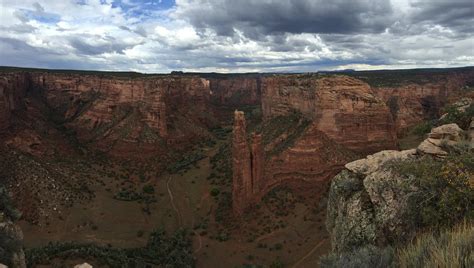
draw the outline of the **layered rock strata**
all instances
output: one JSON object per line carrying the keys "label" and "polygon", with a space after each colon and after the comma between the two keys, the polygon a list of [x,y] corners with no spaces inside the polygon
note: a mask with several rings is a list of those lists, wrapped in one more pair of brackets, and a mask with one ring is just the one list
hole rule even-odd
{"label": "layered rock strata", "polygon": [[232,145],[233,169],[233,187],[232,189],[233,211],[235,215],[240,215],[249,207],[259,200],[259,196],[260,188],[263,183],[263,174],[264,160],[262,144],[262,138],[260,134],[252,133],[250,146],[247,141],[246,124],[244,113],[240,111],[235,111],[234,116],[233,136]]}
{"label": "layered rock strata", "polygon": [[396,148],[396,130],[390,111],[383,101],[374,94],[369,85],[357,79],[345,76],[339,76],[323,77],[315,75],[308,76],[296,75],[267,77],[262,80],[262,108],[264,117],[268,119],[275,116],[286,114],[295,110],[300,112],[315,121],[318,130],[324,133],[330,138],[352,150],[368,153],[383,149]]}
{"label": "layered rock strata", "polygon": [[212,99],[216,104],[229,106],[236,105],[256,105],[260,104],[261,97],[260,82],[260,77],[255,77],[248,75],[250,76],[244,76],[224,78],[213,78],[209,79],[210,83],[210,87],[212,94]]}
{"label": "layered rock strata", "polygon": [[469,71],[460,73],[450,73],[431,77],[431,81],[425,83],[419,84],[411,82],[400,86],[388,87],[381,87],[375,88],[375,94],[386,102],[392,113],[398,133],[403,133],[409,128],[425,120],[438,118],[442,107],[449,103],[452,96],[466,94],[462,92],[464,87],[474,79],[474,72]]}
{"label": "layered rock strata", "polygon": [[[412,239],[417,231],[413,221],[414,216],[412,196],[423,194],[424,189],[419,189],[413,179],[412,175],[402,174],[396,169],[396,163],[405,163],[422,159],[445,157],[448,153],[442,148],[453,147],[463,142],[463,131],[455,124],[446,124],[433,129],[427,139],[416,149],[400,151],[386,150],[346,164],[344,169],[332,180],[329,194],[326,225],[330,233],[333,248],[336,252],[349,251],[361,246],[372,245],[384,246],[389,244]],[[425,144],[430,143],[428,150]]]}
{"label": "layered rock strata", "polygon": [[[81,144],[119,156],[136,151],[145,157],[150,153],[154,153],[166,150],[165,145],[178,146],[209,135],[208,127],[214,124],[209,106],[210,98],[210,86],[208,80],[192,76],[157,76],[129,79],[96,75],[65,74],[34,72],[27,76],[28,87],[32,93],[44,102],[49,109],[50,118],[65,126],[78,140]],[[7,128],[11,112],[6,112],[13,110],[11,98],[12,92],[17,94],[21,92],[19,74],[13,73],[8,76],[4,77],[0,86],[0,128]],[[24,103],[26,99],[22,99],[20,103]]]}

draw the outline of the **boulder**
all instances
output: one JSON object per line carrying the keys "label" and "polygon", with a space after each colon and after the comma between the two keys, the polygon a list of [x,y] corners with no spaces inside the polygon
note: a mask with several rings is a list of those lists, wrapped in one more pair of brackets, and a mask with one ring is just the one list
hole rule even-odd
{"label": "boulder", "polygon": [[331,184],[328,202],[328,215],[326,224],[331,234],[333,249],[338,252],[350,250],[356,247],[368,244],[384,244],[396,237],[403,236],[408,237],[411,227],[403,221],[403,215],[407,213],[408,191],[413,191],[403,186],[405,178],[390,170],[386,164],[393,160],[402,161],[416,157],[416,149],[402,151],[382,151],[366,158],[352,162],[346,165],[346,169],[339,173],[333,180]]}
{"label": "boulder", "polygon": [[[9,257],[10,255],[10,260],[9,260],[13,267],[18,268],[26,268],[26,260],[24,252],[22,246],[21,248],[21,243],[23,239],[23,234],[21,228],[17,225],[11,221],[5,218],[2,212],[0,212],[0,237],[6,238],[6,239],[15,242],[11,244],[15,245],[7,250]],[[4,250],[1,248],[0,246],[0,250]]]}
{"label": "boulder", "polygon": [[367,175],[376,171],[386,163],[390,161],[397,160],[403,160],[414,156],[416,152],[415,148],[410,150],[399,151],[393,150],[386,150],[370,155],[363,159],[356,160],[345,165],[345,168],[357,174]]}
{"label": "boulder", "polygon": [[445,157],[448,153],[441,147],[446,146],[452,146],[456,144],[463,139],[463,131],[457,124],[453,123],[440,126],[432,129],[428,136],[417,148],[417,152],[421,154],[425,154],[432,155],[438,157]]}
{"label": "boulder", "polygon": [[82,263],[84,264],[79,264],[74,266],[74,268],[93,268],[93,266],[87,263]]}
{"label": "boulder", "polygon": [[401,151],[386,150],[346,164],[345,169],[332,179],[328,201],[327,220],[326,224],[331,237],[333,249],[337,252],[349,251],[360,246],[365,246],[369,244],[382,246],[395,243],[404,240],[408,241],[414,237],[416,228],[415,223],[411,219],[411,196],[416,195],[419,190],[412,182],[412,177],[400,173],[393,169],[389,162],[396,161],[409,161],[428,155],[435,157],[444,157],[449,154],[441,146],[453,146],[463,140],[463,131],[455,124],[448,124],[433,129],[426,140],[421,143],[416,149]]}

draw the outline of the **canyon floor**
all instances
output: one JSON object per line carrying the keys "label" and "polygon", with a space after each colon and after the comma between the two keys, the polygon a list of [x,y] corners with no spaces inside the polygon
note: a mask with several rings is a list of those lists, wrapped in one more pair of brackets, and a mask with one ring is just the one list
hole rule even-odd
{"label": "canyon floor", "polygon": [[257,74],[239,75],[191,74],[126,77],[101,74],[59,73],[42,71],[6,72],[0,85],[0,185],[12,194],[11,204],[21,213],[21,217],[10,217],[22,228],[26,262],[31,267],[71,267],[86,261],[96,267],[151,267],[169,265],[173,267],[288,267],[316,267],[320,257],[331,251],[330,236],[326,228],[328,191],[332,178],[342,170],[345,164],[381,150],[415,148],[429,131],[433,120],[448,110],[466,106],[449,106],[461,100],[473,98],[474,73],[471,67],[436,72],[430,71],[356,72],[345,75],[320,73],[316,74]]}
{"label": "canyon floor", "polygon": [[[73,176],[89,181],[88,188],[94,194],[91,199],[75,204],[69,208],[58,206],[59,216],[51,216],[46,224],[41,226],[23,220],[19,222],[25,237],[24,243],[26,248],[41,247],[51,242],[62,242],[69,241],[125,248],[140,247],[146,245],[149,233],[157,229],[163,229],[171,233],[182,227],[192,231],[194,256],[198,267],[229,267],[246,264],[267,265],[277,261],[289,267],[306,267],[316,263],[320,255],[327,253],[330,249],[330,245],[325,227],[325,210],[324,197],[321,204],[313,202],[327,189],[314,189],[313,193],[296,193],[286,188],[279,189],[273,197],[265,199],[257,210],[248,215],[243,225],[236,227],[215,222],[214,215],[219,205],[216,197],[212,196],[212,188],[230,192],[230,185],[218,187],[213,186],[208,178],[213,171],[211,159],[226,141],[220,141],[213,145],[195,148],[203,154],[204,158],[189,165],[187,170],[172,174],[151,175],[150,169],[145,176],[141,170],[128,170],[117,163],[98,164],[85,158],[81,159],[60,159],[70,165],[77,161],[83,169]],[[153,202],[127,201],[117,199],[116,194],[126,189],[139,193],[145,185],[150,186],[155,190],[149,196],[155,200]],[[72,259],[65,263],[85,261],[95,264],[95,260]]]}

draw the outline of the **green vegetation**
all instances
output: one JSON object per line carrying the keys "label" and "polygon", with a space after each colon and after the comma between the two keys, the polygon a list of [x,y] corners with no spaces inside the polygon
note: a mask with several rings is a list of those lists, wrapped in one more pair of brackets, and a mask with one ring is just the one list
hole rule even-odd
{"label": "green vegetation", "polygon": [[403,248],[398,251],[398,262],[401,267],[474,267],[474,224],[465,222],[452,229],[438,234],[435,232],[429,232],[418,237],[415,242]]}
{"label": "green vegetation", "polygon": [[154,195],[154,190],[153,186],[149,185],[145,185],[143,188],[143,192],[141,193],[135,191],[131,189],[125,189],[123,188],[117,193],[114,196],[115,199],[123,201],[137,201],[141,203],[142,202],[146,204],[148,204],[153,203],[157,201]]}
{"label": "green vegetation", "polygon": [[218,205],[215,214],[215,218],[216,222],[221,223],[225,225],[227,225],[233,222],[232,219],[233,218],[232,213],[232,197],[231,193],[227,192],[222,192],[219,197]]}
{"label": "green vegetation", "polygon": [[409,133],[422,137],[429,133],[433,127],[436,127],[445,124],[456,123],[460,128],[464,129],[468,129],[472,117],[474,117],[474,104],[472,104],[464,110],[466,111],[461,111],[455,106],[449,106],[445,108],[445,115],[442,119],[438,120],[430,120],[422,122],[411,129]]}
{"label": "green vegetation", "polygon": [[415,268],[430,267],[474,267],[474,259],[472,253],[474,249],[474,224],[465,222],[453,228],[440,231],[432,231],[419,235],[414,242],[395,249],[391,247],[380,248],[373,246],[368,246],[357,249],[351,252],[336,253],[332,253],[322,257],[320,261],[321,268],[358,267],[378,267],[382,268],[391,267],[411,267]]}
{"label": "green vegetation", "polygon": [[195,267],[194,259],[192,255],[192,243],[187,232],[183,230],[179,230],[171,236],[166,236],[164,231],[156,231],[151,233],[146,246],[141,248],[122,249],[86,244],[64,243],[51,243],[45,247],[26,250],[27,263],[30,268],[40,264],[49,265],[51,260],[56,258],[65,259],[72,257],[87,258],[91,258],[103,265],[107,265],[110,267],[122,267],[126,268],[133,267],[145,267],[149,266],[170,267]]}
{"label": "green vegetation", "polygon": [[344,72],[344,74],[360,79],[364,81],[373,87],[397,87],[409,84],[425,84],[443,80],[448,75],[455,72],[460,73],[469,71],[470,67],[464,67],[462,68],[440,69],[420,69],[398,70],[363,71]]}
{"label": "green vegetation", "polygon": [[231,156],[232,154],[231,149],[230,140],[227,140],[220,145],[216,154],[212,156],[210,160],[212,171],[208,178],[214,184],[221,185],[221,186],[225,185],[229,185],[232,180],[232,160]]}
{"label": "green vegetation", "polygon": [[297,139],[302,135],[311,122],[311,121],[307,119],[298,111],[293,111],[286,115],[282,115],[272,118],[256,127],[258,133],[263,133],[263,144],[266,146],[272,144],[270,151],[266,153],[266,157],[281,153],[286,149],[292,146]]}
{"label": "green vegetation", "polygon": [[191,152],[185,155],[179,160],[168,166],[167,170],[170,174],[174,174],[182,172],[184,172],[190,169],[190,166],[203,159],[206,157],[202,152],[198,151],[191,151]]}
{"label": "green vegetation", "polygon": [[155,190],[153,186],[151,185],[147,185],[143,186],[143,193],[148,194],[154,194]]}
{"label": "green vegetation", "polygon": [[211,196],[215,197],[219,195],[220,191],[218,188],[215,188],[211,189],[211,193],[210,191]]}
{"label": "green vegetation", "polygon": [[457,107],[453,106],[448,106],[446,109],[446,116],[439,121],[438,125],[453,123],[457,123],[459,127],[463,129],[468,129],[472,117],[474,117],[474,104],[472,104],[468,107],[467,107],[465,111],[460,111]]}
{"label": "green vegetation", "polygon": [[415,186],[418,190],[411,195],[408,204],[411,215],[407,215],[415,228],[426,227],[435,228],[452,226],[464,218],[474,219],[474,212],[471,205],[474,204],[474,153],[467,148],[459,147],[451,150],[450,155],[444,160],[440,161],[428,156],[418,159],[410,161],[401,161],[390,164],[392,169],[398,173],[408,178],[405,187],[411,188]]}
{"label": "green vegetation", "polygon": [[277,216],[287,216],[295,207],[296,202],[298,201],[293,194],[290,188],[283,186],[279,186],[274,188],[264,196],[263,200],[269,209],[271,211]]}

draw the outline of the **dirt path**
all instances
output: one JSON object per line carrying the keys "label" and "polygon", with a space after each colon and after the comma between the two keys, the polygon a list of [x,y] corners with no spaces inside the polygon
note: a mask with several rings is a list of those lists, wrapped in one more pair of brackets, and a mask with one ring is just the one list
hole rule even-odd
{"label": "dirt path", "polygon": [[[176,213],[177,213],[178,217],[179,226],[182,227],[182,219],[181,214],[179,210],[176,206],[174,202],[174,198],[170,187],[170,183],[172,178],[171,174],[167,182],[167,190],[170,198],[170,202],[172,206]],[[195,253],[199,252],[202,248],[202,239],[199,233],[198,233],[194,230],[193,229],[194,234],[198,237],[198,242],[199,246],[198,247],[194,252]],[[194,218],[193,221],[194,223]]]}
{"label": "dirt path", "polygon": [[313,254],[327,239],[323,239],[309,252],[296,263],[292,266],[290,267],[294,268],[297,268],[302,262]]}
{"label": "dirt path", "polygon": [[170,199],[171,204],[176,213],[177,213],[179,226],[182,227],[182,221],[180,212],[176,206],[174,202],[174,200],[172,192],[169,185],[171,181],[172,177],[170,174],[168,181],[167,182],[167,189]]}

